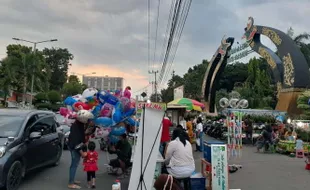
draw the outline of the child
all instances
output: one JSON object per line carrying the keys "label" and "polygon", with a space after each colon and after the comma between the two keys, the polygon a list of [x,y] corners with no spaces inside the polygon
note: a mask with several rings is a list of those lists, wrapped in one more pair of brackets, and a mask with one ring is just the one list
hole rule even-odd
{"label": "child", "polygon": [[297,135],[296,145],[295,149],[296,147],[296,150],[303,150],[303,141],[301,139],[300,135]]}
{"label": "child", "polygon": [[89,141],[88,146],[88,150],[87,152],[83,152],[83,154],[84,162],[83,160],[84,169],[87,173],[88,188],[96,189],[94,188],[96,187],[95,184],[96,172],[98,169],[97,163],[98,159],[98,154],[95,150],[96,146],[94,142],[93,141]]}

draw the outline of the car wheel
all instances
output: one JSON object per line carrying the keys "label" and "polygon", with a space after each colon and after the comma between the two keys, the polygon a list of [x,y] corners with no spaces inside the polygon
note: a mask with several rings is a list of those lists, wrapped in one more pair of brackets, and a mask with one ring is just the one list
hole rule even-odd
{"label": "car wheel", "polygon": [[59,144],[57,152],[57,156],[56,159],[57,157],[55,164],[54,162],[53,166],[58,166],[59,165],[62,154],[62,150],[63,151],[61,144],[60,146]]}
{"label": "car wheel", "polygon": [[17,190],[19,187],[22,179],[23,171],[23,167],[21,162],[19,161],[15,161],[11,166],[8,172],[6,182],[6,189],[9,190]]}

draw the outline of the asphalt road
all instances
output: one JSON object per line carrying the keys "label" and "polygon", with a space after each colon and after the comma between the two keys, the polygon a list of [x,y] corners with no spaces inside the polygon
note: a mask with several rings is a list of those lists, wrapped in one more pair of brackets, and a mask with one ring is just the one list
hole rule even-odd
{"label": "asphalt road", "polygon": [[[310,188],[310,172],[304,169],[305,165],[304,159],[291,158],[287,156],[276,154],[271,154],[255,153],[255,147],[249,146],[245,146],[242,153],[242,157],[229,161],[230,163],[241,164],[243,168],[229,176],[229,185],[231,189],[254,190],[272,190],[276,189],[287,190],[305,190]],[[56,167],[50,167],[39,170],[27,175],[22,184],[19,190],[63,190],[67,189],[68,175],[68,169],[70,165],[70,155],[69,151],[64,151],[63,154],[60,165]],[[106,152],[99,151],[100,155],[99,168],[100,169],[97,173],[97,189],[111,189],[112,184],[116,178],[115,176],[111,176],[107,174],[104,166],[107,162]],[[81,165],[78,170],[76,179],[82,182],[83,189],[87,189],[86,184],[86,175],[83,171]],[[196,170],[200,172],[200,160],[201,154],[195,152],[194,154],[196,165]],[[122,189],[127,189],[128,179],[121,180],[122,184]]]}

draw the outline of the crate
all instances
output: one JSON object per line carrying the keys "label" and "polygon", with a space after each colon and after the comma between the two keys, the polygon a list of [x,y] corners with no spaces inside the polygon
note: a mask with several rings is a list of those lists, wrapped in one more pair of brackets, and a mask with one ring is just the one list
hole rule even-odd
{"label": "crate", "polygon": [[191,189],[196,190],[205,190],[206,188],[206,179],[201,173],[197,173],[193,175],[192,175],[190,179],[191,181]]}

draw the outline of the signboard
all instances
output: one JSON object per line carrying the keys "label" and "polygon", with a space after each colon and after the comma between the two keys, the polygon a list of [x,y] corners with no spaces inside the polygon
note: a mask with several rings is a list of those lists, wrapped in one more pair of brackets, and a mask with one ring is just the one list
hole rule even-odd
{"label": "signboard", "polygon": [[[140,126],[139,128],[137,142],[136,146],[134,147],[133,158],[133,163],[131,175],[128,189],[133,190],[137,189],[142,190],[152,189],[154,182],[154,177],[156,165],[157,161],[158,163],[159,148],[161,136],[161,125],[162,119],[164,115],[164,111],[160,109],[156,109],[149,107],[144,108],[145,113],[145,117],[141,118]],[[141,181],[139,180],[143,177]]]}
{"label": "signboard", "polygon": [[151,108],[159,110],[161,110],[165,111],[167,107],[166,103],[153,103],[139,102],[137,105],[137,109],[136,107],[137,111],[138,117],[141,115],[143,106],[145,104],[147,108]]}
{"label": "signboard", "polygon": [[184,85],[180,86],[174,89],[174,99],[176,99],[183,98],[184,90]]}
{"label": "signboard", "polygon": [[[243,58],[247,56],[254,51],[252,50],[245,50],[249,47],[248,43],[244,43],[239,46],[230,50],[229,53],[229,57],[227,61],[229,63],[236,61]],[[235,54],[237,55],[232,55]]]}
{"label": "signboard", "polygon": [[227,145],[211,145],[211,154],[212,178],[212,189],[217,190],[229,190],[228,187],[228,170],[227,151]]}

